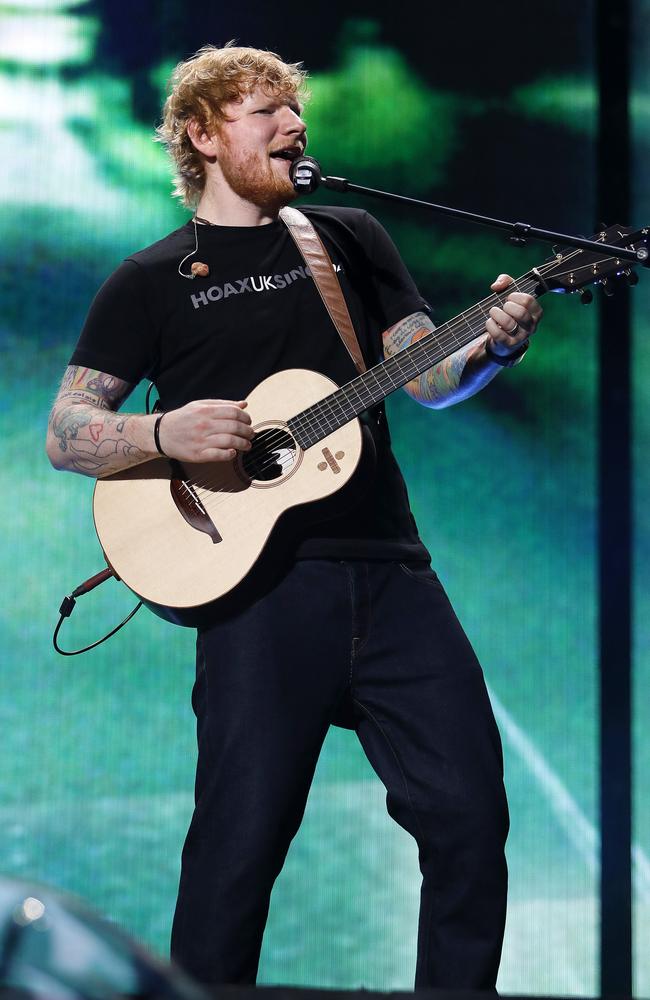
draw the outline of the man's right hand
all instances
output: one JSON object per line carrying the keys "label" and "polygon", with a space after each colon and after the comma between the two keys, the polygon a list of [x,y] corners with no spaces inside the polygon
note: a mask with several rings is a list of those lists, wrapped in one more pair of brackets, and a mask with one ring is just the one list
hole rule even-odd
{"label": "man's right hand", "polygon": [[171,458],[194,463],[232,460],[238,453],[250,450],[254,434],[250,417],[246,411],[247,401],[213,400],[208,399],[190,402],[181,408],[165,412],[159,424],[159,441],[164,454]]}

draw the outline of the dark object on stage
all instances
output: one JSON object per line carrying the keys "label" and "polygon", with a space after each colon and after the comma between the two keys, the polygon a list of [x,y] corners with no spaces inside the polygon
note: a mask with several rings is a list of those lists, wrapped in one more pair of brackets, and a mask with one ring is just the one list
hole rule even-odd
{"label": "dark object on stage", "polygon": [[0,997],[31,998],[35,1000],[97,1000],[134,997],[144,1000],[206,1000],[207,994],[177,969],[153,957],[124,933],[87,908],[77,899],[41,885],[3,878],[0,882]]}

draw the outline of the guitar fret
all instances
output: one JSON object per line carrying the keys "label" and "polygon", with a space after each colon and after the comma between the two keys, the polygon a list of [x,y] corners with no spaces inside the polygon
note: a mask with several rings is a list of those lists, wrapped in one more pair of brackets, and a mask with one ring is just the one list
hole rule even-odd
{"label": "guitar fret", "polygon": [[[363,407],[366,408],[369,399],[364,399],[358,387],[358,380],[354,380],[348,387],[350,392],[354,392],[357,397],[358,402],[362,403]],[[363,383],[361,382],[361,388],[365,388]],[[350,400],[350,405],[354,406],[352,400]],[[368,392],[366,388],[366,393]]]}

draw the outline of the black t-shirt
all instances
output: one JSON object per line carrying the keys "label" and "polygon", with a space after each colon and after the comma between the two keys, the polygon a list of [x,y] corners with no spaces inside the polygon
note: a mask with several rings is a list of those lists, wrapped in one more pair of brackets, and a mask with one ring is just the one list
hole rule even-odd
{"label": "black t-shirt", "polygon": [[[198,226],[198,250],[181,268],[187,274],[193,260],[207,263],[210,275],[190,281],[178,274],[179,262],[195,248],[194,226],[191,221],[151,246],[127,258],[105,282],[94,299],[70,364],[101,370],[134,384],[146,377],[155,382],[163,411],[176,408],[190,401],[205,398],[242,399],[268,375],[290,367],[317,370],[342,386],[358,374],[330,319],[304,263],[284,223],[278,221],[259,227]],[[429,308],[419,294],[392,241],[374,218],[357,209],[312,207],[302,209],[316,227],[335,266],[367,365],[381,360],[381,333],[406,315]],[[369,558],[427,558],[409,507],[405,485],[391,449],[385,414],[368,422],[376,448],[376,475],[361,501],[343,514],[315,524],[296,538],[296,557]]]}

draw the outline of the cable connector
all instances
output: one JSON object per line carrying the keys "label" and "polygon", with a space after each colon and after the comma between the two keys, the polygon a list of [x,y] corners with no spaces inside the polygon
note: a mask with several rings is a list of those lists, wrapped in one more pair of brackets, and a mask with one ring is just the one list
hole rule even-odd
{"label": "cable connector", "polygon": [[62,649],[58,643],[58,634],[64,620],[70,616],[76,605],[76,598],[89,592],[112,577],[120,580],[109,566],[85,581],[72,591],[70,595],[64,597],[59,609],[60,617],[53,634],[52,640],[55,649],[59,654],[67,656],[77,655],[90,650],[101,644],[112,636],[129,622],[142,605],[142,601],[138,603],[124,620],[103,637],[87,646],[76,650],[68,651]]}
{"label": "cable connector", "polygon": [[64,597],[64,598],[59,609],[59,613],[63,619],[70,616],[76,604],[75,597],[71,595]]}

